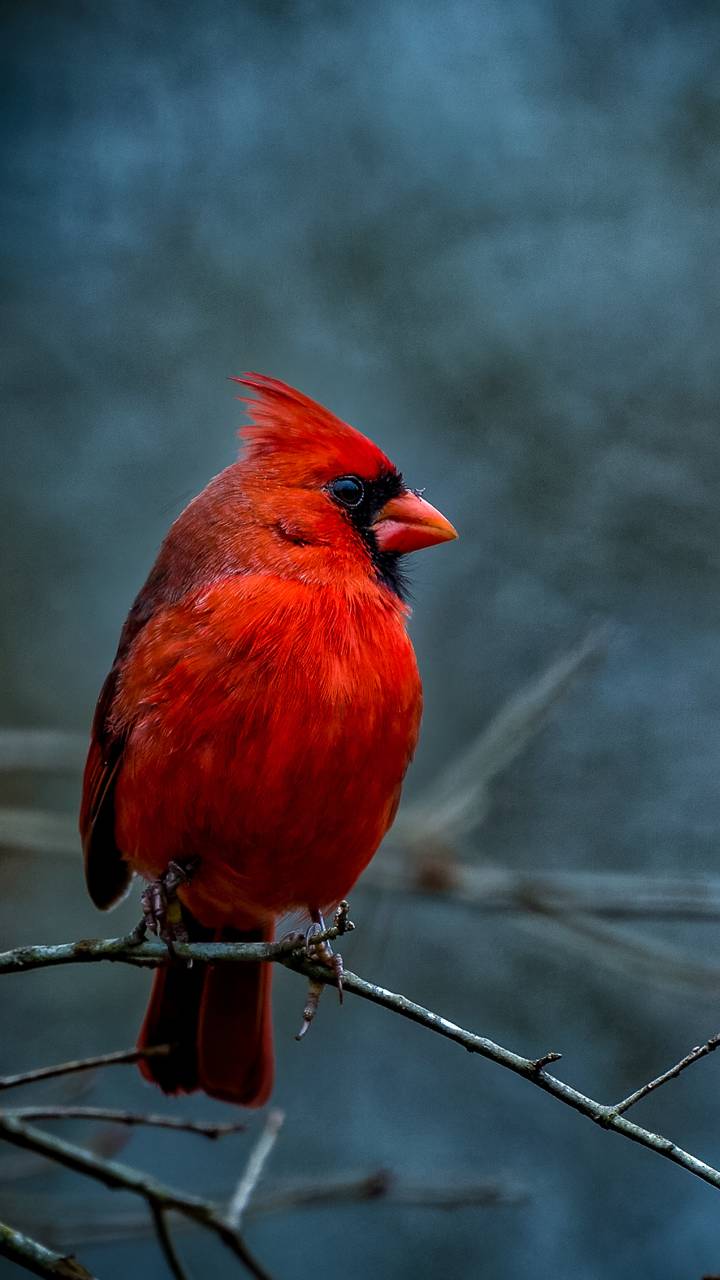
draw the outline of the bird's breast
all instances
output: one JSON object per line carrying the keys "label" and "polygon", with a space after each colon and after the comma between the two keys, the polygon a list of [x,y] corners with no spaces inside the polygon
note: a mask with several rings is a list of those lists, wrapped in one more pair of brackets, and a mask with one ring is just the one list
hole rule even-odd
{"label": "bird's breast", "polygon": [[420,683],[401,608],[382,591],[352,593],[291,583],[272,590],[242,580],[213,588],[148,627],[131,654],[120,692],[121,713],[134,716],[117,791],[117,838],[131,865],[150,877],[161,873],[170,857],[198,854],[203,861],[187,901],[206,923],[242,922],[242,915],[277,914],[292,907],[325,905],[345,895],[374,852],[393,818],[402,780],[416,743],[421,703]]}

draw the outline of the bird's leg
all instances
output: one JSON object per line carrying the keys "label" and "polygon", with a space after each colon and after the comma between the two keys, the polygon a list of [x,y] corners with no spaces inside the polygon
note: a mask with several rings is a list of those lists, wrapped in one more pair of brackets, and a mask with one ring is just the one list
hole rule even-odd
{"label": "bird's leg", "polygon": [[[342,983],[344,968],[342,956],[334,951],[328,939],[324,938],[314,943],[314,935],[326,933],[326,926],[323,916],[319,909],[315,908],[311,910],[312,923],[307,930],[305,936],[305,949],[309,959],[314,959],[325,965],[334,972],[338,991],[339,1003],[343,1003],[343,987]],[[325,983],[311,978],[303,1016],[303,1022],[296,1036],[297,1041],[304,1037],[314,1018]],[[335,913],[334,926],[340,935],[353,926],[348,918],[349,904],[344,900],[339,905]]]}
{"label": "bird's leg", "polygon": [[175,955],[173,943],[183,943],[188,941],[188,934],[183,920],[181,905],[177,895],[178,889],[190,880],[200,864],[200,857],[194,856],[183,861],[171,860],[164,874],[148,884],[141,896],[143,918],[139,927],[144,932],[152,932],[165,942],[171,957]]}
{"label": "bird's leg", "polygon": [[[326,925],[322,913],[315,908],[311,912],[313,923],[307,931],[306,940],[306,950],[313,953],[313,957],[333,971],[335,975],[340,1003],[344,1002],[342,980],[344,969],[342,957],[339,953],[335,953],[329,940],[325,939],[317,943],[313,942],[314,935],[326,933]],[[337,927],[341,920],[345,924],[347,915],[347,903],[343,902],[337,909],[334,922]],[[339,932],[345,931],[340,927]]]}

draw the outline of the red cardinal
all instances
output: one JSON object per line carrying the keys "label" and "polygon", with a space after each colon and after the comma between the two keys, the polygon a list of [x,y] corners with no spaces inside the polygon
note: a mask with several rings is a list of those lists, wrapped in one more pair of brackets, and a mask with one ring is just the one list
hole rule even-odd
{"label": "red cardinal", "polygon": [[[99,696],[86,768],[80,820],[88,890],[96,906],[107,910],[123,896],[135,872],[153,882],[174,862],[200,861],[194,874],[178,889],[185,927],[191,939],[270,940],[276,918],[301,907],[314,917],[346,895],[378,847],[397,810],[402,781],[416,744],[421,712],[421,686],[407,625],[400,567],[401,555],[457,536],[449,521],[405,483],[393,464],[370,440],[297,391],[271,378],[252,374],[235,380],[253,389],[244,456],[211,481],[174,522],[124,625],[115,662]],[[252,1107],[267,1101],[273,1078],[270,1002],[271,963],[165,968],[156,974],[139,1044],[173,1043],[170,1056],[144,1060],[141,1072],[171,1094],[200,1088],[212,1096]]]}

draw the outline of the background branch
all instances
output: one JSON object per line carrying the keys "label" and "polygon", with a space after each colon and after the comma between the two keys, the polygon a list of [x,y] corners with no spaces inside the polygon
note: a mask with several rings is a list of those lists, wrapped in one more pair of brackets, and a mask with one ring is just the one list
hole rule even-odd
{"label": "background branch", "polygon": [[259,1280],[269,1280],[268,1274],[250,1253],[237,1229],[229,1224],[217,1206],[208,1201],[166,1185],[124,1164],[97,1156],[86,1150],[28,1125],[9,1114],[0,1113],[0,1136],[15,1145],[42,1155],[54,1162],[102,1183],[110,1188],[126,1190],[142,1197],[152,1210],[153,1206],[165,1211],[173,1209],[215,1233],[243,1264],[248,1272]]}
{"label": "background branch", "polygon": [[[328,1209],[345,1204],[374,1202],[439,1211],[472,1208],[490,1209],[522,1206],[529,1202],[528,1190],[520,1184],[495,1178],[434,1183],[407,1179],[393,1169],[380,1168],[366,1172],[350,1172],[318,1178],[287,1179],[269,1190],[254,1193],[245,1210],[244,1220],[249,1221],[266,1215],[324,1208]],[[124,1209],[89,1219],[86,1206],[73,1213],[67,1196],[62,1198],[62,1213],[57,1212],[58,1198],[53,1196],[47,1208],[47,1219],[40,1217],[44,1234],[58,1244],[65,1242],[103,1243],[119,1238],[148,1236],[154,1230],[147,1215]],[[36,1222],[48,1196],[16,1197],[12,1197],[18,1214],[25,1220]],[[176,1232],[196,1228],[192,1220],[171,1214]],[[213,1197],[216,1202],[223,1200],[222,1193]]]}
{"label": "background branch", "polygon": [[35,1069],[28,1071],[0,1077],[0,1091],[57,1077],[100,1068],[111,1065],[135,1063],[142,1058],[164,1056],[171,1050],[169,1045],[161,1045],[147,1048],[126,1050],[74,1060],[63,1063]]}
{"label": "background branch", "polygon": [[174,1244],[167,1219],[167,1212],[154,1201],[150,1206],[156,1236],[161,1251],[175,1280],[189,1280],[178,1254]]}
{"label": "background branch", "polygon": [[0,1257],[4,1257],[39,1276],[63,1280],[94,1280],[93,1276],[71,1255],[63,1255],[47,1248],[32,1238],[4,1223],[0,1223]]}
{"label": "background branch", "polygon": [[59,1105],[55,1106],[37,1106],[15,1107],[2,1112],[23,1121],[79,1119],[133,1126],[145,1126],[163,1128],[199,1135],[214,1140],[227,1135],[245,1131],[248,1126],[242,1122],[208,1122],[150,1113],[140,1113],[119,1109],[84,1106]]}
{"label": "background branch", "polygon": [[245,1170],[230,1201],[227,1212],[227,1221],[234,1227],[239,1227],[252,1196],[261,1177],[267,1161],[277,1140],[285,1118],[284,1113],[278,1109],[271,1109],[268,1113],[259,1138],[248,1159]]}

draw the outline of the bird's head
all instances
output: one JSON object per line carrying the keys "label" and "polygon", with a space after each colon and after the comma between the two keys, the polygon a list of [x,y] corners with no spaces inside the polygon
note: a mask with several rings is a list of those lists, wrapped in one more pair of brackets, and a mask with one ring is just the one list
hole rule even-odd
{"label": "bird's head", "polygon": [[374,572],[388,586],[400,592],[398,560],[404,554],[458,537],[451,523],[416,490],[409,488],[393,463],[371,440],[295,389],[264,375],[250,373],[233,379],[256,394],[240,397],[247,405],[251,422],[240,430],[246,449],[240,464],[245,490],[253,494],[253,507],[276,537],[299,548],[324,547],[366,565],[369,556]]}

